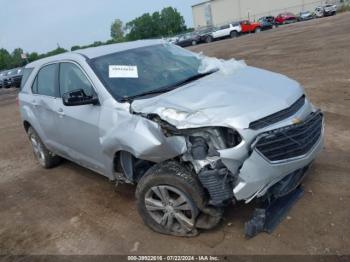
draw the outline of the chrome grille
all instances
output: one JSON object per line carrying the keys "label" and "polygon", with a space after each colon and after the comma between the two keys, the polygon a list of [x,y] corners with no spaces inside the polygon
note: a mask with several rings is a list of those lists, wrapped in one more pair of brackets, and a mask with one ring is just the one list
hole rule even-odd
{"label": "chrome grille", "polygon": [[314,113],[313,113],[302,123],[293,125],[263,133],[256,144],[256,149],[270,161],[278,161],[292,158],[304,155],[309,152],[319,139],[321,135],[322,130],[323,114],[319,111]]}
{"label": "chrome grille", "polygon": [[273,114],[260,119],[250,123],[248,128],[255,130],[260,129],[278,122],[283,120],[293,115],[304,105],[305,101],[305,95],[303,95],[294,103],[289,107],[285,109]]}

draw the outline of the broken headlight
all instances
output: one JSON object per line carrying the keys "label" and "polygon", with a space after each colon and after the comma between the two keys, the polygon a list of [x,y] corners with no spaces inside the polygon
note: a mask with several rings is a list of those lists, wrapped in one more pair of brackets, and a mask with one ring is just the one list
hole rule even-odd
{"label": "broken headlight", "polygon": [[242,139],[238,132],[233,129],[225,127],[219,127],[215,126],[211,127],[194,128],[184,129],[178,129],[174,126],[163,120],[158,117],[160,116],[153,116],[151,119],[156,122],[161,126],[163,134],[168,137],[171,136],[184,136],[188,144],[188,148],[191,149],[194,159],[204,159],[207,155],[212,156],[218,155],[217,150],[225,149],[234,147],[240,143]]}

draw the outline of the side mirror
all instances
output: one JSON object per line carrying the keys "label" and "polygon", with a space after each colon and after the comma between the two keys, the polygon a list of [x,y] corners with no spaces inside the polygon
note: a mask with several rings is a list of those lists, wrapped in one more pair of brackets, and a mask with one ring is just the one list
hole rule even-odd
{"label": "side mirror", "polygon": [[86,95],[83,89],[78,89],[63,94],[62,97],[63,104],[66,106],[76,106],[92,104],[93,105],[97,105],[99,102],[98,98],[95,95],[91,96]]}

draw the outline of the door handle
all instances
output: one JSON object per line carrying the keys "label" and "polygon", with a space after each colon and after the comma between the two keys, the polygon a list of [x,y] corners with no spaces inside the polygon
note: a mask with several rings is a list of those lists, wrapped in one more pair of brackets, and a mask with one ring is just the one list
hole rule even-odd
{"label": "door handle", "polygon": [[59,115],[59,116],[61,119],[64,115],[65,116],[64,110],[61,108],[60,107],[57,111]]}

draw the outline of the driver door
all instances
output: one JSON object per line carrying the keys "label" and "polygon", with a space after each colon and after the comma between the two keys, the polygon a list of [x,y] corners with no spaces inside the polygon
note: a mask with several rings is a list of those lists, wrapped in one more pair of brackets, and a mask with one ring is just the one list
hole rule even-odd
{"label": "driver door", "polygon": [[[89,105],[68,106],[64,105],[62,99],[59,99],[58,112],[58,123],[57,128],[59,129],[60,137],[60,143],[64,146],[66,156],[79,164],[94,170],[100,173],[104,172],[104,163],[102,151],[99,139],[99,122],[101,106],[88,104]],[[86,95],[92,95],[96,93],[91,82],[81,67],[74,63],[70,62],[64,62],[59,64],[59,82],[60,98],[64,94],[76,90],[83,90]]]}

